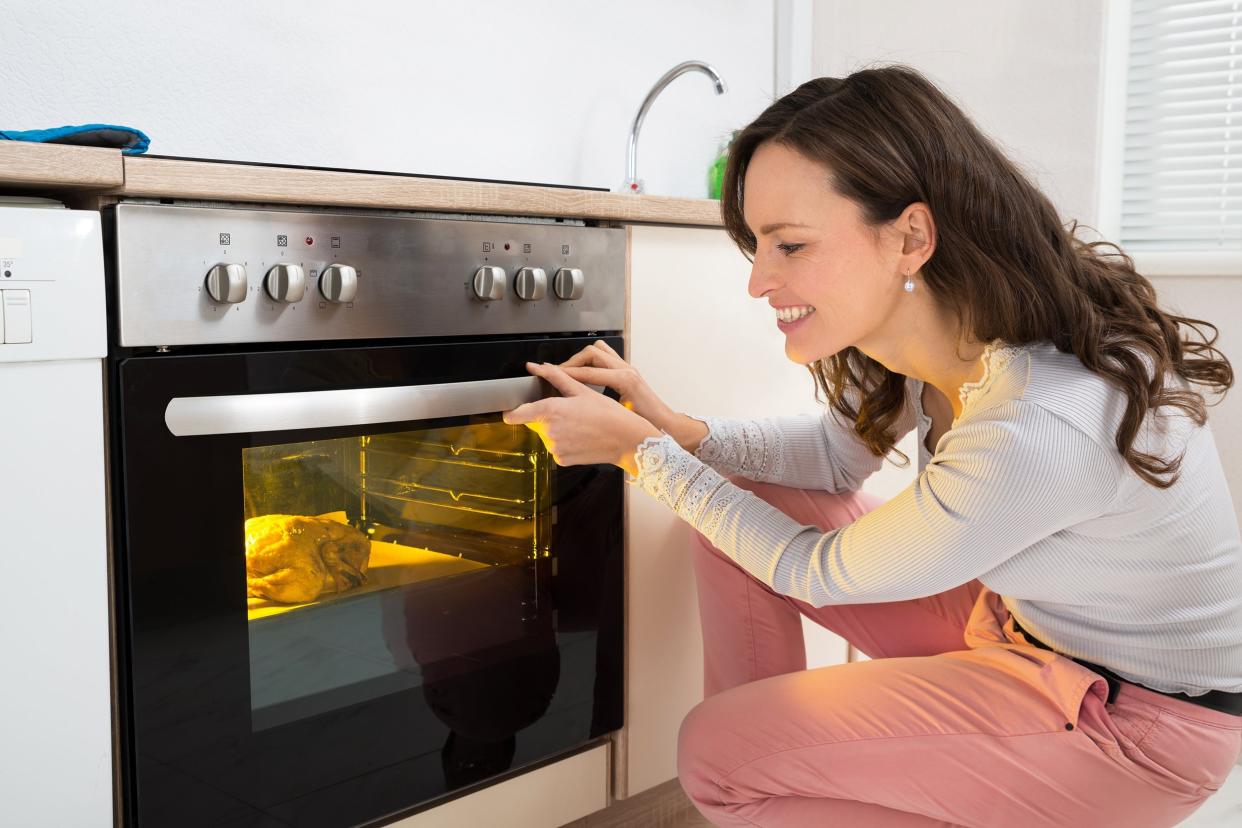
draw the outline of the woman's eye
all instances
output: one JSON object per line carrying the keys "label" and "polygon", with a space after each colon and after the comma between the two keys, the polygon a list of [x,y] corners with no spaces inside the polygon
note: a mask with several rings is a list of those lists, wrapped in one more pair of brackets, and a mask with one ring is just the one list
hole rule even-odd
{"label": "woman's eye", "polygon": [[800,244],[790,244],[782,243],[775,246],[786,255],[790,255],[795,252],[801,249],[804,245]]}

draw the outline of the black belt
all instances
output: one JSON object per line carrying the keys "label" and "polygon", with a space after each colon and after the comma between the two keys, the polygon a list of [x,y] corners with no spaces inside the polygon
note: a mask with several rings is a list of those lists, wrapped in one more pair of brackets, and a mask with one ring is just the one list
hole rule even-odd
{"label": "black belt", "polygon": [[[1163,692],[1135,684],[1145,690],[1228,714],[1242,716],[1242,692],[1234,693],[1216,690],[1195,696],[1177,692]],[[1104,678],[1108,686],[1107,703],[1114,703],[1121,683],[1134,683],[1120,677],[1106,668],[1072,657],[1071,660]],[[1015,617],[1013,621],[1015,631],[1021,632],[1030,643],[1039,648],[1055,653],[1056,651],[1021,627]],[[1071,658],[1058,652],[1062,657]]]}

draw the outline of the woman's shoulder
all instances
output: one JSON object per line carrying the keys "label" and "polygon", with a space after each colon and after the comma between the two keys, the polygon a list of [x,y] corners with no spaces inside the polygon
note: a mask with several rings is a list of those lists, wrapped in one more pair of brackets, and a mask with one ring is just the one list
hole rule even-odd
{"label": "woman's shoulder", "polygon": [[958,391],[961,410],[957,420],[965,419],[970,412],[978,412],[1010,400],[1023,398],[1030,380],[1030,370],[1034,353],[1043,343],[1012,344],[998,338],[986,345],[980,357],[984,370],[978,380],[964,383]]}
{"label": "woman's shoulder", "polygon": [[[989,409],[999,413],[1006,402],[1021,401],[1021,407],[1036,407],[1070,424],[1102,446],[1115,449],[1116,434],[1121,426],[1128,404],[1128,397],[1112,380],[1086,367],[1076,354],[1061,351],[1049,340],[1018,345],[998,344],[994,349],[990,374],[986,373],[980,389],[967,389],[971,417],[984,416]],[[1171,413],[1162,409],[1164,426],[1172,425],[1180,411]],[[1178,421],[1174,430],[1184,438],[1189,426]],[[1156,442],[1161,443],[1170,438],[1180,441],[1166,430]],[[1171,373],[1166,381],[1180,383],[1180,378]],[[967,418],[968,413],[965,407],[959,420]]]}

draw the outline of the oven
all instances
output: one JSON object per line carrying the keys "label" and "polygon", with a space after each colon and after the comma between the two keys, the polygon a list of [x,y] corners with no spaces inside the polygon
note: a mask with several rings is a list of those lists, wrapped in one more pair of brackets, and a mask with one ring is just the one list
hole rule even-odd
{"label": "oven", "polygon": [[503,423],[499,413],[549,392],[523,368],[526,361],[561,361],[600,337],[621,352],[624,314],[624,231],[563,222],[469,220],[414,215],[121,203],[106,214],[112,241],[110,407],[122,802],[126,823],[141,826],[349,826],[379,824],[595,744],[622,725],[622,477],[614,466],[557,467],[533,431]]}

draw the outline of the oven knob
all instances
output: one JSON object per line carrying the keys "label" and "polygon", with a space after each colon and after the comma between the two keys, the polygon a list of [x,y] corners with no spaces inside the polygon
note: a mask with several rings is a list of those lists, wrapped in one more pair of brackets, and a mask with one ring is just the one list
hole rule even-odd
{"label": "oven knob", "polygon": [[305,291],[305,278],[303,268],[297,264],[280,263],[272,267],[268,272],[265,279],[265,287],[268,294],[275,302],[294,303],[299,301],[303,298]]}
{"label": "oven knob", "polygon": [[558,298],[565,300],[576,300],[582,297],[584,290],[584,278],[582,269],[563,267],[557,270],[554,279],[554,290]]}
{"label": "oven knob", "polygon": [[207,275],[205,282],[206,288],[213,301],[221,304],[242,302],[246,297],[248,289],[248,283],[244,265],[232,263],[228,264],[221,263],[214,266]]}
{"label": "oven knob", "polygon": [[521,299],[529,301],[541,300],[546,294],[547,286],[547,277],[543,268],[522,267],[518,272],[515,278],[515,291]]}
{"label": "oven knob", "polygon": [[347,304],[354,301],[357,293],[357,273],[354,267],[342,264],[332,264],[325,268],[319,280],[320,291],[327,300],[339,304]]}
{"label": "oven knob", "polygon": [[477,298],[484,301],[503,299],[505,292],[506,273],[503,268],[496,266],[482,266],[476,272],[473,279],[473,289]]}

